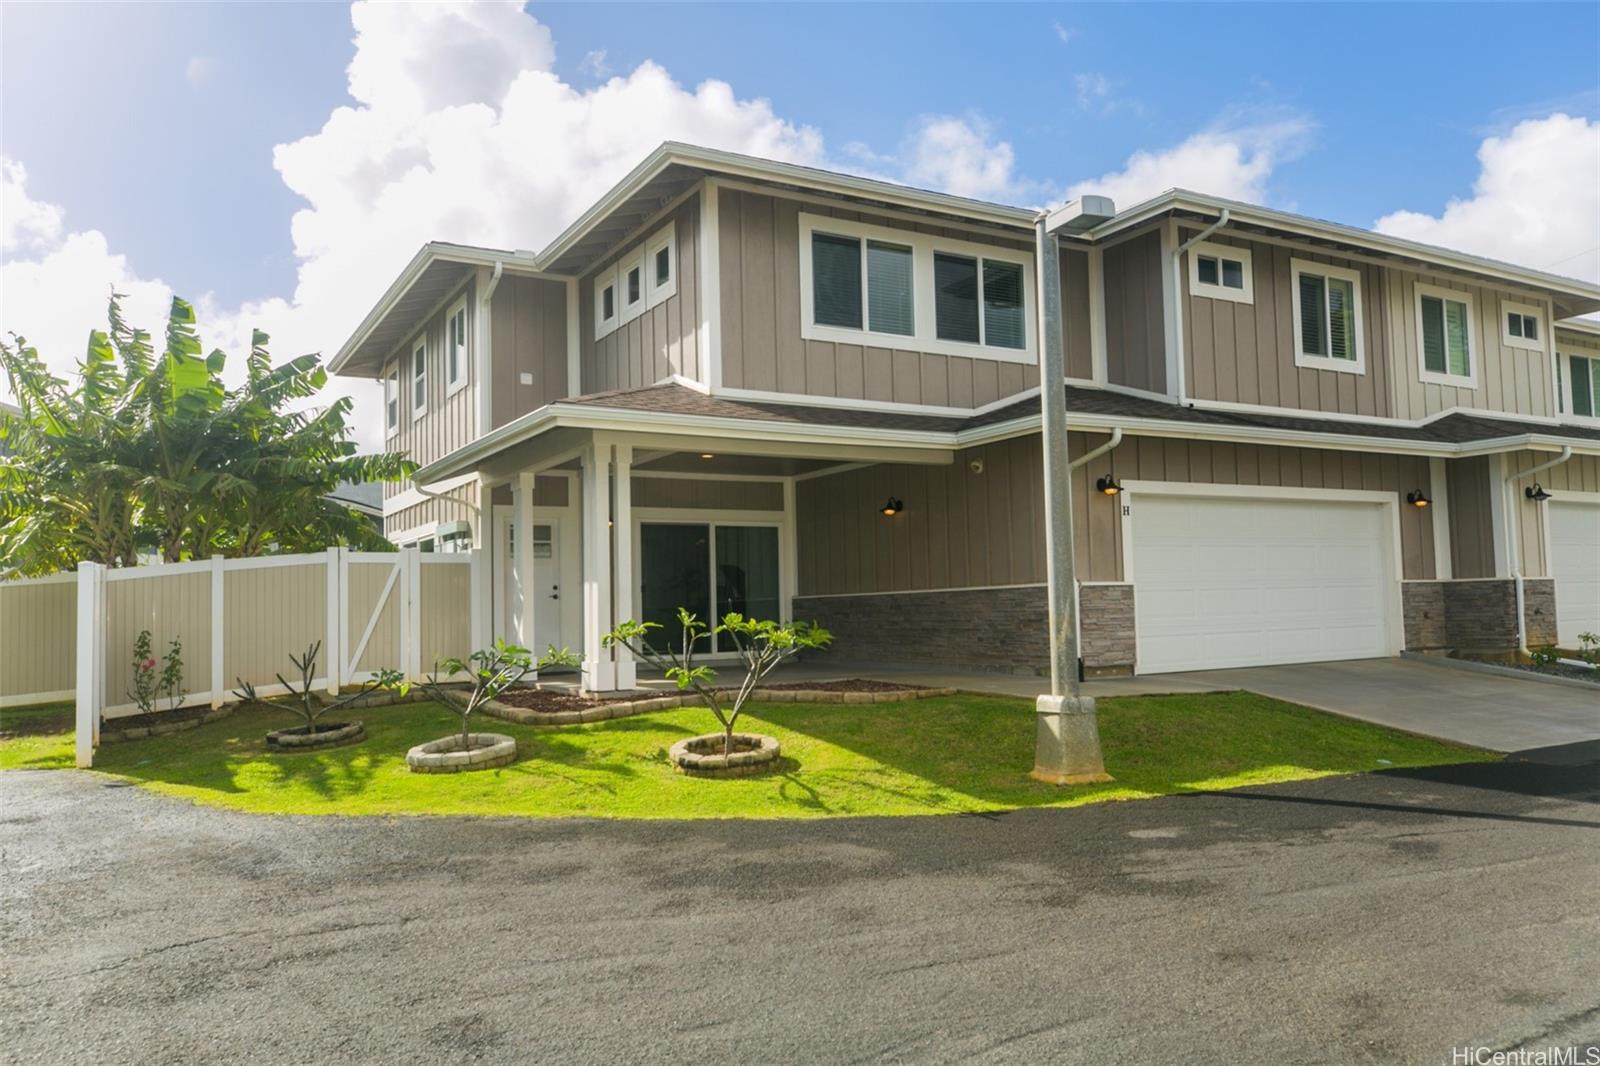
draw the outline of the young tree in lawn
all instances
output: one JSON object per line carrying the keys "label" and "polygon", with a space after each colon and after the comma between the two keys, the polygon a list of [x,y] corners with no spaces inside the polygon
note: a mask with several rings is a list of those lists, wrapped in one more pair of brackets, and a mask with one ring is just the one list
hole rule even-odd
{"label": "young tree in lawn", "polygon": [[[649,631],[664,628],[658,623],[627,620],[602,637],[603,646],[621,645],[674,682],[680,690],[692,689],[704,700],[722,726],[725,756],[733,753],[735,726],[745,704],[762,679],[774,668],[803,650],[823,647],[833,640],[830,632],[819,626],[798,621],[785,623],[749,618],[737,612],[728,612],[713,630],[684,607],[677,610],[682,643],[675,649],[669,639],[660,648],[650,642]],[[695,662],[696,646],[712,632],[729,639],[746,674],[729,702],[724,701],[725,691],[715,687],[716,670]]]}
{"label": "young tree in lawn", "polygon": [[[550,647],[536,662],[529,650],[497,638],[492,647],[475,651],[465,660],[453,657],[439,660],[428,680],[419,683],[436,701],[457,711],[461,727],[461,751],[470,750],[470,717],[485,702],[493,699],[532,672],[554,666],[577,666],[580,659],[569,650]],[[459,674],[466,674],[472,687],[464,698],[445,689],[438,676],[441,671],[447,680]]]}

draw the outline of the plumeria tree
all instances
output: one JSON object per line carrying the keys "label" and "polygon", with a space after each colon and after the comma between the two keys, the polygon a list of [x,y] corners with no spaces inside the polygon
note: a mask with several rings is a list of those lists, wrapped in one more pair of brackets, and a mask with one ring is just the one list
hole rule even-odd
{"label": "plumeria tree", "polygon": [[[274,675],[293,701],[290,705],[304,719],[304,733],[309,736],[318,732],[318,720],[331,711],[354,703],[375,691],[384,690],[406,693],[408,686],[401,671],[390,668],[382,669],[357,689],[345,693],[338,698],[324,702],[315,695],[313,685],[322,642],[316,641],[301,655],[290,654],[290,659],[301,676],[298,688],[281,673]],[[233,692],[243,702],[262,703],[252,683],[236,678],[240,687]]]}
{"label": "plumeria tree", "polygon": [[[832,634],[824,628],[803,622],[782,622],[753,619],[732,611],[712,628],[681,606],[677,614],[681,640],[675,648],[669,639],[659,647],[648,638],[651,631],[664,628],[658,623],[627,620],[602,637],[604,646],[621,645],[674,682],[680,690],[692,690],[704,700],[723,729],[725,756],[733,753],[735,726],[746,702],[769,671],[804,650],[820,648],[831,642]],[[746,674],[732,693],[715,685],[716,670],[695,661],[696,647],[711,633],[728,638]]]}
{"label": "plumeria tree", "polygon": [[[493,646],[475,651],[465,659],[452,657],[439,660],[435,665],[435,672],[419,685],[438,702],[455,710],[460,718],[462,751],[470,750],[470,718],[481,706],[535,671],[555,666],[577,666],[579,658],[568,649],[557,649],[552,645],[536,661],[529,649],[497,639]],[[464,673],[471,687],[463,698],[450,692],[444,686],[448,679]],[[445,676],[446,682],[440,682],[439,673]]]}

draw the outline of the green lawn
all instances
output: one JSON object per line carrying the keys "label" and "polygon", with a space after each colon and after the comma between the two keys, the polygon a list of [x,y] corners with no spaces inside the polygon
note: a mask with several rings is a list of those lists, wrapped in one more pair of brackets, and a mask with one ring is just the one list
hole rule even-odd
{"label": "green lawn", "polygon": [[[1029,781],[1035,729],[1031,704],[1021,700],[965,696],[881,704],[753,704],[739,727],[778,736],[785,756],[781,770],[765,777],[721,781],[685,778],[668,767],[664,753],[674,741],[715,727],[704,709],[679,709],[584,726],[536,729],[484,718],[474,728],[513,734],[520,741],[520,761],[500,770],[448,775],[412,775],[403,765],[406,748],[449,733],[454,718],[435,704],[407,704],[362,711],[370,737],[358,745],[318,753],[268,754],[262,734],[296,719],[277,709],[251,708],[185,733],[100,747],[95,767],[165,793],[247,812],[310,814],[448,814],[700,818],[931,814],[1088,803],[1301,779],[1384,768],[1486,760],[1497,756],[1374,727],[1247,693],[1113,698],[1100,703],[1100,727],[1111,784],[1062,789]],[[24,735],[0,741],[0,768],[72,766],[71,718],[59,707],[0,712],[0,729]]]}

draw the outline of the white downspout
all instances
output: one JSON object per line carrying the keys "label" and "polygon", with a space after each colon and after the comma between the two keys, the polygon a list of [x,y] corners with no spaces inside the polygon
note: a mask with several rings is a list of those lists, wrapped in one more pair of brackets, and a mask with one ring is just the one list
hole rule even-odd
{"label": "white downspout", "polygon": [[1518,651],[1525,656],[1531,654],[1527,641],[1525,610],[1524,576],[1522,572],[1520,537],[1520,521],[1512,483],[1567,461],[1572,456],[1572,446],[1565,446],[1556,458],[1526,469],[1506,474],[1503,479],[1501,507],[1509,508],[1507,537],[1508,565],[1514,581]]}
{"label": "white downspout", "polygon": [[1171,259],[1171,267],[1176,298],[1174,304],[1174,337],[1177,349],[1176,372],[1176,394],[1178,402],[1182,404],[1186,398],[1186,382],[1185,355],[1183,339],[1183,290],[1181,264],[1183,254],[1195,245],[1203,241],[1228,223],[1231,217],[1229,208],[1223,208],[1216,221],[1174,249]]}
{"label": "white downspout", "polygon": [[[1070,462],[1069,469],[1077,469],[1118,447],[1122,443],[1123,431],[1121,427],[1114,427],[1111,435],[1108,441]],[[1075,579],[1073,584],[1074,606],[1074,618],[1081,620],[1081,589],[1082,581]]]}

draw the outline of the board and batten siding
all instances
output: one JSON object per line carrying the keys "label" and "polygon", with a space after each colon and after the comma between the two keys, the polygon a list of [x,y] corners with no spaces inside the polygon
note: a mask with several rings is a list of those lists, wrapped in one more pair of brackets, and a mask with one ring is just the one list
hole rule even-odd
{"label": "board and batten siding", "polygon": [[[434,461],[469,443],[476,435],[475,367],[469,340],[476,336],[477,301],[474,297],[474,284],[469,282],[451,296],[435,314],[395,352],[384,368],[380,386],[399,363],[399,407],[397,431],[390,436],[384,421],[385,451],[403,453],[420,464]],[[447,397],[444,356],[445,318],[463,294],[466,299],[467,331],[470,347],[463,372],[466,384]],[[427,350],[426,412],[413,415],[411,356],[417,336],[425,337]],[[387,482],[383,487],[386,500],[410,486],[404,482]],[[379,417],[386,419],[386,411]]]}
{"label": "board and batten siding", "polygon": [[[1188,252],[1179,274],[1186,311],[1183,318],[1186,393],[1196,399],[1265,405],[1373,417],[1388,417],[1392,406],[1391,342],[1384,268],[1332,256],[1310,249],[1292,249],[1281,245],[1238,238],[1223,231],[1208,237],[1208,243],[1245,248],[1251,255],[1254,301],[1248,304],[1191,294]],[[1298,367],[1291,259],[1300,259],[1359,272],[1360,278],[1364,374]],[[1180,227],[1180,244],[1199,232]]]}
{"label": "board and batten siding", "polygon": [[[490,401],[491,425],[496,428],[567,395],[567,284],[563,281],[505,274],[493,293],[490,317],[491,387]],[[531,376],[530,383],[522,383],[523,373]]]}
{"label": "board and batten siding", "polygon": [[[1547,336],[1551,327],[1548,301],[1534,294],[1491,287],[1456,277],[1383,268],[1385,291],[1382,302],[1394,351],[1394,416],[1407,419],[1422,419],[1457,406],[1553,418],[1551,360],[1547,350],[1536,351],[1507,347],[1502,343],[1501,300],[1541,307]],[[1428,383],[1421,380],[1415,287],[1419,283],[1471,294],[1477,338],[1477,388],[1469,388]]]}
{"label": "board and batten siding", "polygon": [[76,682],[76,647],[77,581],[73,573],[42,578],[22,579],[0,583],[0,673],[0,705],[17,702],[17,697],[69,692]]}
{"label": "board and batten siding", "polygon": [[[1538,472],[1532,476],[1513,480],[1513,495],[1519,523],[1519,542],[1524,576],[1552,576],[1546,554],[1546,526],[1549,516],[1548,504],[1539,504],[1526,498],[1524,490],[1537,482],[1559,500],[1563,493],[1574,492],[1600,494],[1600,457],[1589,455],[1575,455],[1562,464]],[[1555,457],[1549,452],[1520,451],[1507,456],[1506,469],[1508,473],[1532,468]],[[1600,544],[1596,544],[1595,552],[1600,555]]]}
{"label": "board and batten siding", "polygon": [[581,393],[645,387],[674,375],[704,382],[705,370],[700,350],[699,312],[700,206],[698,194],[685,201],[669,216],[675,227],[676,287],[674,294],[602,338],[596,339],[594,279],[625,256],[635,252],[669,220],[661,220],[641,228],[579,281],[579,334],[582,339],[580,365]]}
{"label": "board and batten siding", "polygon": [[1094,370],[1091,346],[1090,297],[1088,254],[1079,250],[1063,248],[1060,253],[1060,269],[1063,298],[1063,330],[1066,373],[1069,378],[1092,380]]}
{"label": "board and batten siding", "polygon": [[[799,596],[1031,584],[1045,581],[1041,452],[1037,435],[1029,435],[959,452],[949,465],[878,464],[797,483]],[[1072,472],[1076,566],[1082,582],[1123,581],[1120,501],[1094,492],[1098,477],[1113,472],[1118,479],[1385,491],[1402,500],[1405,492],[1428,483],[1428,462],[1420,457],[1130,436],[1121,446]],[[1417,507],[1401,506],[1402,573],[1407,580],[1436,576],[1431,517]],[[1100,445],[1105,436],[1069,433],[1069,451],[1075,456]],[[892,495],[903,499],[906,509],[891,519],[878,513],[882,500]],[[971,470],[974,460],[982,460],[982,473]]]}
{"label": "board and batten siding", "polygon": [[1162,278],[1163,258],[1158,228],[1107,246],[1102,253],[1107,361],[1107,380],[1112,383],[1156,393],[1168,392]]}
{"label": "board and batten siding", "polygon": [[1495,570],[1491,504],[1490,465],[1486,455],[1447,460],[1448,518],[1451,547],[1452,577],[1457,579],[1493,578]]}
{"label": "board and batten siding", "polygon": [[1029,250],[1031,245],[928,224],[913,224],[864,212],[722,187],[718,200],[722,327],[721,332],[722,384],[726,387],[824,397],[968,408],[979,407],[1038,385],[1037,365],[806,339],[801,334],[799,214],[808,213],[1015,250]]}
{"label": "board and batten siding", "polygon": [[783,484],[778,481],[725,481],[702,478],[633,477],[631,481],[631,503],[634,508],[765,511],[783,511]]}

